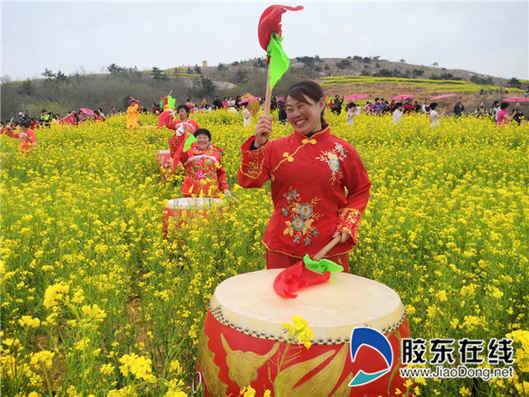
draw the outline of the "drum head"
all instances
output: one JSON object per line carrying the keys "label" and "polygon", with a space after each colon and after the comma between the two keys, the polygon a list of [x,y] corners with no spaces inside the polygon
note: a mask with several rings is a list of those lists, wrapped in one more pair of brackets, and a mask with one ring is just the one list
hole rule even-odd
{"label": "drum head", "polygon": [[376,281],[346,273],[334,273],[328,282],[298,291],[298,297],[294,299],[286,299],[277,295],[273,288],[274,279],[282,269],[273,269],[241,274],[223,281],[216,289],[210,301],[212,314],[220,321],[243,332],[267,339],[282,339],[285,334],[282,324],[286,322],[292,323],[292,316],[296,315],[305,319],[315,334],[313,342],[322,344],[343,343],[349,341],[352,330],[356,327],[371,327],[386,333],[400,326],[405,317],[404,308],[397,293],[385,285]]}
{"label": "drum head", "polygon": [[216,198],[178,198],[176,199],[172,199],[167,202],[166,208],[173,209],[198,209],[203,208],[218,207],[223,204],[223,200]]}

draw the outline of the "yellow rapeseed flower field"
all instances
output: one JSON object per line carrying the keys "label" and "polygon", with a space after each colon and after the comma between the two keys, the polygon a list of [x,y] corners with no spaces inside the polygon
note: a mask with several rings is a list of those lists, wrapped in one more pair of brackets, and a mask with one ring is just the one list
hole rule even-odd
{"label": "yellow rapeseed flower field", "polygon": [[[2,394],[8,396],[126,396],[190,395],[198,342],[209,299],[220,281],[237,274],[265,268],[265,251],[260,241],[272,209],[269,188],[247,190],[236,186],[241,144],[253,131],[243,127],[242,116],[223,111],[194,115],[199,125],[212,131],[213,143],[226,149],[223,161],[234,200],[208,218],[198,217],[181,227],[170,227],[170,239],[162,239],[162,210],[167,200],[181,196],[182,171],[163,181],[156,161],[157,150],[166,149],[171,131],[154,128],[156,117],[142,114],[143,128],[125,130],[125,116],[113,116],[104,123],[88,122],[77,128],[55,127],[36,131],[38,146],[28,157],[18,153],[18,141],[1,135],[1,225],[2,329],[1,334]],[[391,117],[359,115],[351,127],[343,116],[327,115],[334,134],[348,140],[356,149],[366,165],[372,184],[372,194],[360,228],[359,243],[350,256],[353,273],[383,282],[398,292],[408,311],[412,336],[427,338],[437,337],[486,339],[515,335],[515,378],[499,381],[426,379],[413,385],[414,392],[421,395],[522,395],[529,387],[527,332],[529,328],[529,127],[525,124],[498,128],[492,121],[473,118],[442,118],[440,127],[432,130],[425,115],[404,116],[400,125],[392,126]],[[274,136],[288,135],[291,129],[274,121]]]}

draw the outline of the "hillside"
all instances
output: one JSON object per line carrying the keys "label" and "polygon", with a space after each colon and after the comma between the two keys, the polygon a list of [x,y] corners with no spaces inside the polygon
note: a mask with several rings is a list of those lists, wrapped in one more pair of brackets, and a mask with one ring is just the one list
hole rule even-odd
{"label": "hillside", "polygon": [[[121,67],[115,64],[109,65],[105,74],[78,74],[67,76],[61,72],[44,71],[45,78],[13,82],[3,80],[1,88],[1,119],[5,120],[20,111],[27,111],[35,117],[43,108],[61,115],[84,106],[93,108],[101,107],[107,112],[114,106],[119,109],[125,108],[129,95],[139,98],[144,106],[149,107],[170,91],[181,100],[188,97],[197,102],[204,98],[210,101],[216,96],[234,96],[247,92],[263,96],[265,91],[266,62],[262,57],[248,60],[206,67],[192,66],[178,67],[162,70],[156,67],[148,71],[140,71],[136,68]],[[387,61],[378,57],[324,58],[305,56],[291,59],[291,67],[274,89],[274,94],[280,95],[295,81],[305,78],[315,79],[322,83],[327,95],[348,95],[355,92],[366,92],[387,98],[405,91],[427,99],[430,95],[452,89],[462,93],[468,92],[477,101],[475,93],[481,90],[496,91],[500,87],[511,87],[511,92],[527,89],[527,81],[521,82],[514,78],[510,80],[493,76],[484,75],[469,71]]]}

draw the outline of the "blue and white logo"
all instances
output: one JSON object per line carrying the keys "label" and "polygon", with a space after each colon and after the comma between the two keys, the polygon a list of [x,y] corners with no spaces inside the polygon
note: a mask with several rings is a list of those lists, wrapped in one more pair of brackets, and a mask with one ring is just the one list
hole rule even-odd
{"label": "blue and white logo", "polygon": [[380,354],[385,361],[386,365],[386,368],[371,373],[365,372],[361,369],[357,372],[349,384],[349,387],[362,386],[372,382],[389,372],[393,364],[393,353],[391,345],[389,341],[384,334],[375,329],[367,327],[357,327],[352,331],[350,343],[350,350],[351,360],[354,364],[358,352],[362,346],[369,346]]}

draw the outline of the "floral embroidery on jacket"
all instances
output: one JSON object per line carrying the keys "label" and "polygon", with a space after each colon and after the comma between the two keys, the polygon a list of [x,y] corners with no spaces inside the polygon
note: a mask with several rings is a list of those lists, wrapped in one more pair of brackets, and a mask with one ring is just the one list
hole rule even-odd
{"label": "floral embroidery on jacket", "polygon": [[332,173],[330,181],[331,183],[335,183],[338,179],[342,177],[342,172],[340,164],[340,161],[343,161],[347,156],[345,153],[343,145],[335,143],[333,150],[322,152],[317,158],[317,159],[326,163],[329,167]]}
{"label": "floral embroidery on jacket", "polygon": [[307,203],[301,202],[301,198],[298,192],[291,187],[284,196],[287,201],[286,206],[281,208],[282,215],[290,219],[285,221],[286,228],[283,231],[283,235],[289,235],[296,244],[302,243],[306,246],[311,245],[311,237],[317,236],[319,233],[313,225],[313,223],[321,216],[314,211],[314,206],[318,203],[320,199],[316,197]]}

